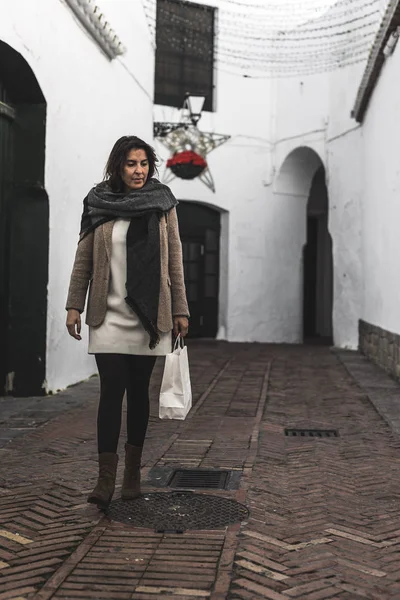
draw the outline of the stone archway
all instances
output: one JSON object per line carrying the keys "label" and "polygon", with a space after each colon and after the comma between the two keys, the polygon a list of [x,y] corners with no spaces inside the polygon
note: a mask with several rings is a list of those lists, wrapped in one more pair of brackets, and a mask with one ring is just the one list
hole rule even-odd
{"label": "stone archway", "polygon": [[323,166],[323,162],[317,152],[311,148],[306,146],[301,146],[290,152],[283,161],[279,169],[278,174],[274,183],[274,193],[282,195],[288,195],[308,198],[313,178],[318,169]]}
{"label": "stone archway", "polygon": [[333,290],[332,243],[328,228],[328,197],[323,163],[316,151],[308,147],[299,147],[289,153],[283,161],[274,184],[275,210],[280,216],[275,233],[280,256],[283,257],[281,267],[285,272],[285,295],[282,294],[284,311],[290,318],[284,321],[290,324],[292,331],[286,333],[286,337],[295,341],[321,340],[332,342],[332,300]]}
{"label": "stone archway", "polygon": [[3,392],[19,396],[42,395],[45,391],[47,298],[49,229],[49,214],[48,199],[44,186],[46,102],[40,87],[32,70],[22,55],[0,40],[0,396]]}

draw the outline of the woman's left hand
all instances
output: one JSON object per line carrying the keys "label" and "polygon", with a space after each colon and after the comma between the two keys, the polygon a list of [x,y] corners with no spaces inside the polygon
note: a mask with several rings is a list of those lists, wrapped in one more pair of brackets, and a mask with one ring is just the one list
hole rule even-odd
{"label": "woman's left hand", "polygon": [[173,318],[174,326],[174,336],[177,337],[179,333],[182,337],[186,337],[187,333],[188,333],[189,323],[187,317],[179,316]]}

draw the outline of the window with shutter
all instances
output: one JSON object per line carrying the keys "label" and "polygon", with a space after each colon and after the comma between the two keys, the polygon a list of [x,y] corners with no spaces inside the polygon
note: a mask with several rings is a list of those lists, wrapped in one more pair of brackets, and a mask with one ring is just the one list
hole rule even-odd
{"label": "window with shutter", "polygon": [[197,95],[204,95],[206,98],[203,110],[213,111],[214,33],[215,8],[179,0],[157,0],[156,53],[155,80],[155,103],[181,108],[186,93]]}

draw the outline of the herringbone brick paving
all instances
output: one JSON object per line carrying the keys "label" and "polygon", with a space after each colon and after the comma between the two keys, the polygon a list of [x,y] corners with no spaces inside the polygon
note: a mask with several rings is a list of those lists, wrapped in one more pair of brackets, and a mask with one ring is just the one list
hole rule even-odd
{"label": "herringbone brick paving", "polygon": [[[162,365],[158,365],[152,386],[152,415],[144,458],[144,489],[150,491],[149,469],[154,466],[224,467],[242,472],[240,490],[212,492],[246,502],[251,511],[247,522],[221,530],[165,534],[110,522],[85,502],[85,494],[92,486],[96,478],[95,405],[92,392],[86,406],[63,414],[0,449],[0,600],[92,599],[225,599],[315,600],[400,599],[400,443],[337,358],[328,348],[191,342],[189,350],[195,404],[189,419],[184,422],[162,422],[157,419],[157,393]],[[284,427],[339,429],[340,437],[323,439],[291,438],[284,435]],[[83,383],[92,389],[96,382]]]}

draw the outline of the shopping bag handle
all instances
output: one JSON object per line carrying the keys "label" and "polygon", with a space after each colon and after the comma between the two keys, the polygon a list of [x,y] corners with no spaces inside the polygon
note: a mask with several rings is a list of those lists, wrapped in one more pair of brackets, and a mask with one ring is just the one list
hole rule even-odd
{"label": "shopping bag handle", "polygon": [[173,351],[175,351],[178,349],[178,345],[182,350],[184,347],[184,340],[181,335],[182,334],[178,334],[178,336],[177,336],[174,344]]}

